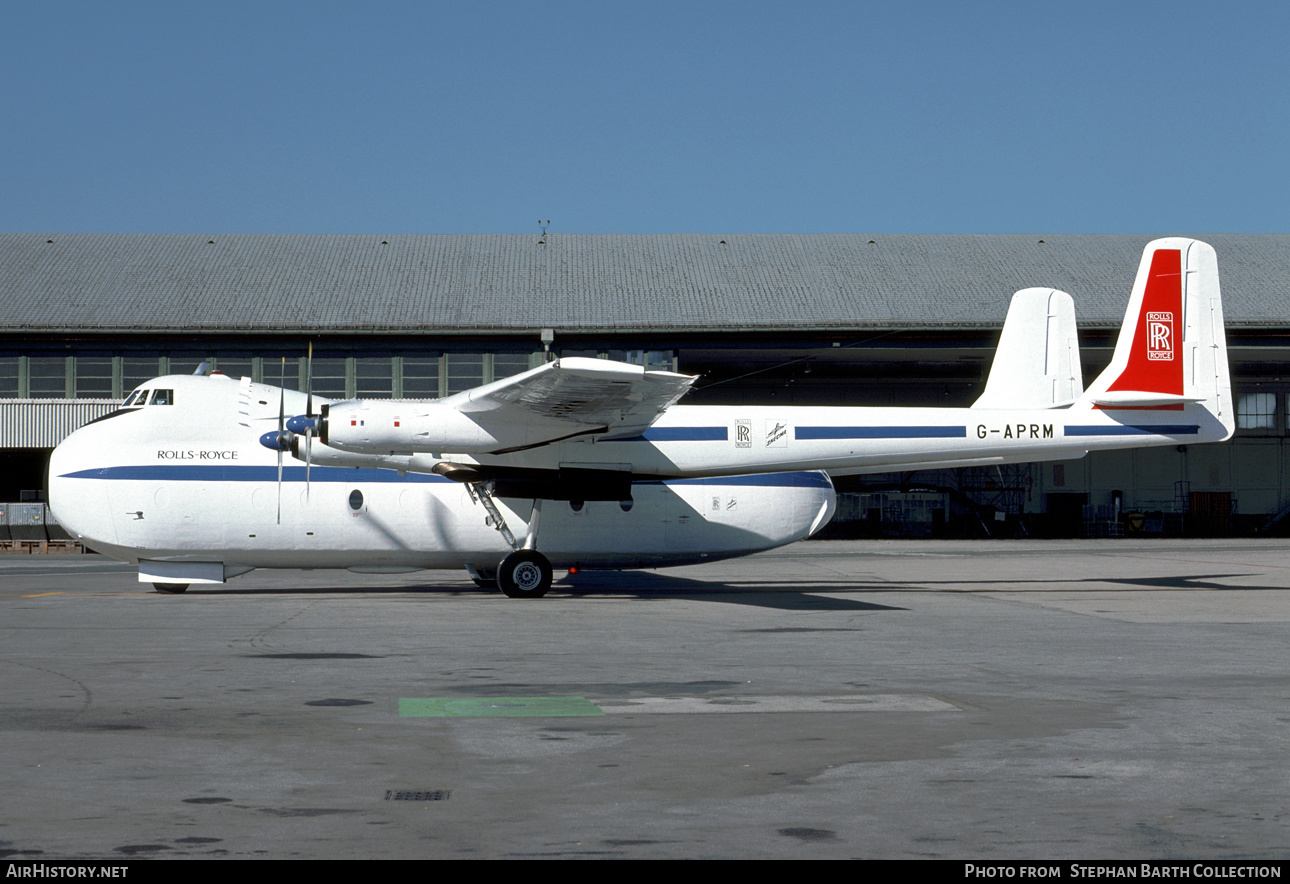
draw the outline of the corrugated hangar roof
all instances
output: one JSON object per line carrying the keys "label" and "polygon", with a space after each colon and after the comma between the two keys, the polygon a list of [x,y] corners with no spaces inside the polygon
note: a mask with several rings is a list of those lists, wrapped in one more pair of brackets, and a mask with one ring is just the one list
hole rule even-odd
{"label": "corrugated hangar roof", "polygon": [[[1002,323],[1012,291],[1029,286],[1051,286],[1072,293],[1082,327],[1118,326],[1147,235],[882,235],[878,234],[496,235],[228,235],[0,234],[0,330],[68,333],[245,332],[364,333],[529,333],[544,326],[567,332],[646,331],[682,332],[902,328],[996,328]],[[1290,235],[1198,235],[1217,249],[1228,324],[1233,327],[1290,326]]]}

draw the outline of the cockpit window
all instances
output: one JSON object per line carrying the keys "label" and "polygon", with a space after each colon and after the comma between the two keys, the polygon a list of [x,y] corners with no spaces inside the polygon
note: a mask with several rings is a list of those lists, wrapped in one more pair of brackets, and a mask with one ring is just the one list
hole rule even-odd
{"label": "cockpit window", "polygon": [[169,389],[158,389],[153,391],[150,405],[169,405],[173,404],[173,391]]}
{"label": "cockpit window", "polygon": [[146,404],[149,391],[145,389],[133,391],[130,395],[124,402],[122,407],[139,406]]}

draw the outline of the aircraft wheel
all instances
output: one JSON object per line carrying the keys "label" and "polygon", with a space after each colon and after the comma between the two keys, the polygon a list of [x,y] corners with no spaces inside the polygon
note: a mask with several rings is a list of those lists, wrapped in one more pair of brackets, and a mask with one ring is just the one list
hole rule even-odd
{"label": "aircraft wheel", "polygon": [[184,592],[188,589],[189,584],[165,583],[160,583],[154,582],[153,585],[156,592],[163,594],[180,594]]}
{"label": "aircraft wheel", "polygon": [[497,581],[505,595],[511,598],[539,598],[545,595],[551,586],[553,575],[551,565],[545,556],[535,550],[519,550],[508,555],[499,566],[497,574]]}

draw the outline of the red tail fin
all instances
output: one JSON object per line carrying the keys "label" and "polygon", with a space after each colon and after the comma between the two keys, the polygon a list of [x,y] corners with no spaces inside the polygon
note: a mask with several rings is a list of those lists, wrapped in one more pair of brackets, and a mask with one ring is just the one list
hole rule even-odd
{"label": "red tail fin", "polygon": [[1152,241],[1145,248],[1111,362],[1074,406],[1121,412],[1146,411],[1182,411],[1197,405],[1214,420],[1208,438],[1223,439],[1231,435],[1233,422],[1216,255],[1206,243],[1184,238],[1168,238]]}
{"label": "red tail fin", "polygon": [[1183,394],[1183,355],[1181,346],[1183,323],[1183,314],[1181,251],[1177,249],[1157,249],[1153,255],[1127,363],[1120,375],[1106,387],[1108,392],[1128,391],[1173,394],[1179,396]]}

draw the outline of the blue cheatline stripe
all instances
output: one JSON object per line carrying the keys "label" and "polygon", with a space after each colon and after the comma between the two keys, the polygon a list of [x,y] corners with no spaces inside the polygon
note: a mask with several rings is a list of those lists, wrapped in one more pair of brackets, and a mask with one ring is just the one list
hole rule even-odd
{"label": "blue cheatline stripe", "polygon": [[633,440],[619,440],[623,441],[638,441],[643,440],[653,442],[693,441],[726,441],[728,437],[728,429],[724,426],[710,426],[708,427],[651,427]]}
{"label": "blue cheatline stripe", "polygon": [[1114,436],[1137,435],[1198,435],[1200,427],[1197,425],[1066,425],[1064,429],[1064,436]]}
{"label": "blue cheatline stripe", "polygon": [[[277,482],[277,466],[187,465],[153,465],[121,466],[76,471],[59,477],[84,479],[218,482]],[[759,487],[831,487],[825,474],[815,471],[745,475],[725,477],[668,480],[643,480],[633,484],[690,484]],[[452,481],[440,476],[409,472],[403,476],[388,468],[373,468],[363,469],[314,466],[309,474],[312,482],[365,484],[380,483],[435,483]],[[283,481],[304,483],[305,479],[305,466],[283,467]]]}
{"label": "blue cheatline stripe", "polygon": [[966,426],[875,426],[867,427],[851,426],[795,427],[795,438],[799,440],[891,439],[934,438],[954,438],[967,437]]}
{"label": "blue cheatline stripe", "polygon": [[[63,475],[59,478],[79,478],[113,480],[188,481],[221,482],[277,482],[277,466],[189,465],[163,464],[149,465],[121,466],[82,470]],[[313,466],[309,472],[310,482],[381,483],[422,483],[451,481],[443,477],[410,472],[402,476],[392,469],[367,469],[360,471],[353,468]],[[283,481],[304,483],[306,479],[306,466],[283,466]]]}

